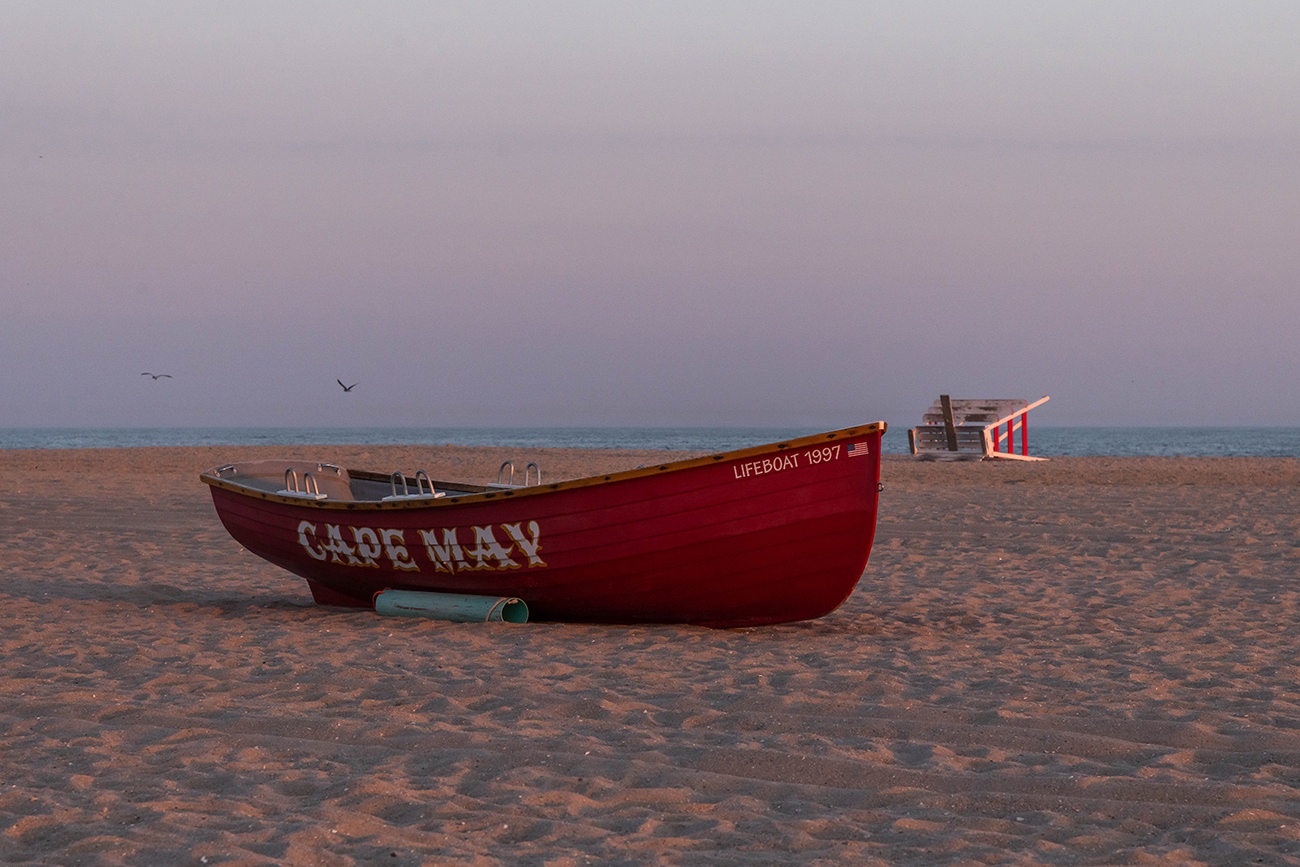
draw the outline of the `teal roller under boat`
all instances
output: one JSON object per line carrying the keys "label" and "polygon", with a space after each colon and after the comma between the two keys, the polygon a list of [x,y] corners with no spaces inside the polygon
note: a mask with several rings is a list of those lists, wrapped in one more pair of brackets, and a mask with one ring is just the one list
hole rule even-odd
{"label": "teal roller under boat", "polygon": [[387,589],[375,595],[374,604],[377,613],[390,616],[419,617],[458,622],[483,622],[492,621],[522,624],[528,622],[528,608],[524,602],[516,598],[409,591]]}

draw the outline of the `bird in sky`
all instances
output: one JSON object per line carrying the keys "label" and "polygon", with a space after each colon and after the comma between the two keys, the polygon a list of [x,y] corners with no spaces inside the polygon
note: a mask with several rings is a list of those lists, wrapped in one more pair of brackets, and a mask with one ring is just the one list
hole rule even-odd
{"label": "bird in sky", "polygon": [[342,388],[345,393],[351,391],[358,383],[354,383],[351,385],[346,385],[340,380],[336,380]]}
{"label": "bird in sky", "polygon": [[167,374],[155,374],[148,372],[144,372],[140,375],[145,376],[150,376],[155,381],[161,378],[173,378]]}

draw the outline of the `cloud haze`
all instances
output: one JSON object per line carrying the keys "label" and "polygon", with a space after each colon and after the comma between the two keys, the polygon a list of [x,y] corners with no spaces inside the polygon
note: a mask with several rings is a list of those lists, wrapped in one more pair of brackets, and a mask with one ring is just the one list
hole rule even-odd
{"label": "cloud haze", "polygon": [[[1300,374],[1300,113],[1300,7],[1290,3],[923,3],[683,3],[8,3],[0,7],[0,297],[1,425],[844,425],[878,419],[910,425],[937,394],[1054,398],[1041,412],[1046,424],[1300,424],[1294,384]],[[344,396],[334,378],[362,384]]]}

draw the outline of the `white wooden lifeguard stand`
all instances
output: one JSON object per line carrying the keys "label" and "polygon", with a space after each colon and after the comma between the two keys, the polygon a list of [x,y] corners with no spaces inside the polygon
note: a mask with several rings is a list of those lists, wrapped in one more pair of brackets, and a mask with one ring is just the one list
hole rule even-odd
{"label": "white wooden lifeguard stand", "polygon": [[[1027,411],[1049,401],[1049,395],[1031,403],[1020,399],[958,400],[942,394],[923,416],[922,424],[908,431],[910,452],[917,458],[932,460],[966,460],[1005,459],[1034,461],[1047,459],[1028,455]],[[1017,431],[1020,441],[1017,453],[1015,440]]]}

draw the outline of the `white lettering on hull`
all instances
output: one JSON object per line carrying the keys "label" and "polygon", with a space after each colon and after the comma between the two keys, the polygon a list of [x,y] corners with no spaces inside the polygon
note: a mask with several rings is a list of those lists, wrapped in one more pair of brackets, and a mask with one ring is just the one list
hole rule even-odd
{"label": "white lettering on hull", "polygon": [[[756,477],[771,473],[798,469],[837,460],[842,456],[842,444],[835,444],[810,448],[803,451],[743,462],[733,465],[733,475],[735,479],[740,480]],[[855,451],[854,454],[867,453],[864,451]]]}
{"label": "white lettering on hull", "polygon": [[[548,564],[541,558],[540,529],[538,522],[534,521],[468,527],[473,535],[473,547],[463,547],[458,536],[459,528],[421,529],[417,532],[429,565],[436,571],[446,572],[469,571],[498,571],[525,568],[545,568]],[[403,529],[325,524],[323,535],[314,523],[304,520],[297,526],[297,542],[313,560],[363,568],[381,568],[381,559],[394,569],[404,571],[421,571],[420,565],[413,557]],[[516,555],[526,559],[526,564],[515,560]]]}
{"label": "white lettering on hull", "polygon": [[464,557],[462,549],[458,543],[455,528],[442,529],[443,536],[441,545],[437,540],[437,530],[420,530],[419,533],[423,540],[428,558],[437,571],[454,572],[458,563],[464,568]]}
{"label": "white lettering on hull", "polygon": [[395,569],[406,571],[419,571],[418,565],[414,563],[405,544],[402,531],[397,529],[380,529],[380,533],[383,539],[385,553],[389,561]]}
{"label": "white lettering on hull", "polygon": [[732,467],[735,479],[742,479],[765,474],[799,468],[799,454],[788,454],[741,463]]}

